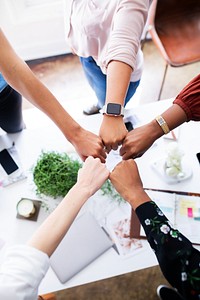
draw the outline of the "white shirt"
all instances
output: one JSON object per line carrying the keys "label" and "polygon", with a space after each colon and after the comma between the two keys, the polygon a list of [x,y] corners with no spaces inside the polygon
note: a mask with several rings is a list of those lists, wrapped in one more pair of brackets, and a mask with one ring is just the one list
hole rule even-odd
{"label": "white shirt", "polygon": [[36,300],[38,297],[38,288],[41,281],[45,275],[50,265],[49,258],[46,254],[32,247],[25,245],[15,245],[7,249],[2,265],[0,267],[0,300]]}
{"label": "white shirt", "polygon": [[65,17],[67,41],[73,52],[79,56],[85,57],[92,56],[105,75],[108,64],[112,60],[121,61],[131,66],[133,70],[131,81],[136,81],[141,78],[143,63],[143,56],[140,47],[140,42],[146,21],[151,0],[65,0]]}

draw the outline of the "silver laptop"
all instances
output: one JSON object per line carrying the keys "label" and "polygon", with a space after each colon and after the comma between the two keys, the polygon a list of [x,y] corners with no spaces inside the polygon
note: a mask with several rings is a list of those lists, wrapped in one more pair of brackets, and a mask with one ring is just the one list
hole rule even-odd
{"label": "silver laptop", "polygon": [[75,220],[74,222],[65,236],[53,254],[50,259],[50,263],[52,268],[61,282],[64,283],[70,279],[102,254],[113,246],[113,242],[111,240],[92,215],[91,213],[87,212]]}

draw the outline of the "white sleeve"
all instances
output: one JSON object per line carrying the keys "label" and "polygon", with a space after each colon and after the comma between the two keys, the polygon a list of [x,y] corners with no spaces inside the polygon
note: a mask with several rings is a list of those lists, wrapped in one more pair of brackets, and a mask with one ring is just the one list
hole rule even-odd
{"label": "white sleeve", "polygon": [[41,281],[45,275],[49,267],[49,257],[44,253],[36,249],[26,245],[17,245],[8,248],[6,252],[5,257],[1,266],[0,267],[0,299],[7,300],[36,300],[38,295],[38,287]]}
{"label": "white sleeve", "polygon": [[150,2],[149,0],[122,0],[118,1],[118,5],[113,19],[112,29],[110,34],[109,41],[107,48],[106,65],[108,65],[111,60],[115,60],[122,61],[126,63],[131,66],[135,71],[136,67],[136,58],[140,44],[141,38],[145,25],[147,18]]}

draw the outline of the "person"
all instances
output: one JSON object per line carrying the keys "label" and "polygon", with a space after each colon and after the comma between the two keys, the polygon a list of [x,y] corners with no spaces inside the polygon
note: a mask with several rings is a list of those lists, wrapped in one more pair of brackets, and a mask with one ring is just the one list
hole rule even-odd
{"label": "person", "polygon": [[1,73],[0,74],[0,125],[2,129],[8,133],[15,133],[20,131],[24,129],[25,125],[23,121],[22,112],[22,96],[16,91],[9,86],[3,77]]}
{"label": "person", "polygon": [[133,159],[123,160],[114,168],[109,177],[113,185],[119,193],[131,206],[135,211],[145,231],[147,239],[157,258],[161,269],[165,277],[175,290],[168,288],[167,293],[165,293],[167,297],[160,292],[161,300],[170,299],[183,299],[187,300],[194,299],[200,299],[200,252],[192,246],[191,242],[177,230],[172,228],[169,221],[156,204],[150,198],[144,190],[137,166]]}
{"label": "person", "polygon": [[19,245],[9,246],[0,269],[0,299],[9,300],[21,300],[26,299],[33,300],[37,299],[38,291],[38,287],[42,279],[45,275],[50,265],[49,258],[53,253],[67,232],[82,206],[103,184],[110,174],[105,165],[101,162],[99,158],[88,157],[85,161],[82,168],[79,170],[78,175],[77,182],[68,193],[56,208],[36,231],[27,243],[26,245]]}
{"label": "person", "polygon": [[68,141],[72,144],[83,161],[89,156],[98,157],[100,158],[102,162],[105,162],[106,155],[101,138],[97,135],[90,132],[81,127],[65,110],[49,90],[40,82],[27,65],[15,52],[0,27],[0,70],[1,74],[0,79],[0,125],[6,132],[11,133],[20,131],[24,128],[24,124],[22,116],[21,97],[17,92],[18,92],[22,95],[34,105],[45,113],[57,125]]}
{"label": "person", "polygon": [[[86,114],[92,114],[99,111],[103,106],[105,111],[99,133],[107,151],[116,150],[126,136],[127,132],[123,119],[123,108],[128,102],[134,94],[139,84],[142,72],[143,60],[143,56],[140,47],[140,42],[147,18],[149,8],[151,1],[147,0],[138,1],[134,0],[129,1],[125,0],[115,1],[105,0],[103,1],[65,0],[65,12],[66,34],[68,43],[74,53],[79,56],[84,72],[89,83],[96,95],[98,100],[97,106],[85,111]],[[116,112],[118,116],[113,116]]]}
{"label": "person", "polygon": [[[200,74],[196,75],[183,89],[176,97],[171,107],[170,107],[159,116],[155,119],[148,123],[133,130],[128,133],[123,141],[122,146],[120,150],[120,154],[124,160],[131,158],[139,157],[149,149],[149,148],[157,139],[180,125],[185,122],[189,122],[191,120],[200,121]],[[162,123],[159,122],[162,121]]]}

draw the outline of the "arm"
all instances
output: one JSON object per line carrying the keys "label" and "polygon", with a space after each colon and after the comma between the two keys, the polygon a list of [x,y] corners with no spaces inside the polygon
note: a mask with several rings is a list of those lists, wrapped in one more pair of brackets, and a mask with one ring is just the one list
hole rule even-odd
{"label": "arm", "polygon": [[[60,204],[35,233],[28,243],[31,246],[40,250],[50,256],[54,251],[68,230],[71,224],[82,206],[86,201],[90,197],[98,190],[109,176],[109,172],[106,168],[104,164],[101,163],[99,159],[95,159],[91,157],[88,157],[84,164],[82,169],[79,170],[77,183],[74,186],[68,193]],[[45,239],[49,232],[51,232],[51,239]]]}
{"label": "arm", "polygon": [[136,213],[145,231],[149,243],[155,253],[162,271],[166,278],[173,287],[177,288],[180,294],[186,299],[197,299],[200,291],[200,270],[199,266],[200,260],[200,252],[193,247],[190,241],[177,230],[172,228],[168,220],[154,202],[149,197],[144,190],[142,186],[142,182],[140,178],[136,163],[132,160],[127,160],[118,164],[110,175],[110,179],[116,189],[126,201],[128,201]]}
{"label": "arm", "polygon": [[[120,150],[120,154],[124,160],[131,158],[139,157],[146,152],[155,141],[159,138],[165,134],[155,119],[149,123],[135,129],[129,132],[123,142],[122,146]],[[163,113],[161,115],[164,119],[168,125],[169,129],[171,130],[177,127],[187,121],[187,117],[183,109],[177,104],[173,104],[172,106]]]}
{"label": "arm", "polygon": [[6,81],[16,90],[26,98],[34,105],[44,112],[59,128],[67,139],[71,142],[82,159],[85,160],[87,156],[99,157],[103,163],[105,161],[106,155],[103,149],[103,145],[101,139],[96,135],[83,129],[65,110],[53,95],[36,77],[24,61],[19,58],[0,29],[0,71],[3,75]]}
{"label": "arm", "polygon": [[109,173],[104,164],[100,163],[101,160],[88,157],[85,162],[82,169],[79,170],[77,183],[74,186],[54,211],[38,229],[33,235],[27,243],[27,245],[17,245],[8,249],[7,255],[1,266],[0,275],[0,299],[8,299],[23,300],[27,299],[31,300],[35,300],[37,296],[38,287],[42,279],[45,275],[49,266],[49,258],[55,250],[70,227],[80,209],[87,199],[97,191],[108,177]]}
{"label": "arm", "polygon": [[[130,79],[131,74],[132,70],[130,66],[121,62],[113,61],[108,65],[107,74],[107,84],[106,99],[106,103],[116,103],[124,105],[124,100],[126,96],[127,89],[129,85]],[[108,152],[112,149],[116,150],[126,136],[127,132],[122,116],[116,116],[118,117],[112,116],[104,115],[100,130],[100,135],[106,148]]]}
{"label": "arm", "polygon": [[[172,130],[187,121],[193,120],[196,121],[200,121],[200,75],[198,75],[183,89],[175,99],[172,106],[164,112],[161,115],[166,122],[170,130]],[[141,156],[144,152],[148,150],[151,145],[160,137],[165,134],[163,131],[155,119],[149,123],[134,130],[128,133],[126,137],[120,150],[120,154],[124,160],[131,158],[135,158]]]}
{"label": "arm", "polygon": [[[107,77],[106,92],[106,96],[105,103],[117,103],[123,105],[130,82],[132,72],[136,72],[137,66],[136,59],[140,43],[141,36],[145,25],[149,6],[149,1],[131,1],[123,0],[119,2],[113,20],[112,29],[110,34],[105,61]],[[112,117],[104,115],[102,124],[100,130],[100,135],[108,151],[112,149],[116,150],[119,144],[121,144],[127,133],[122,117]]]}

